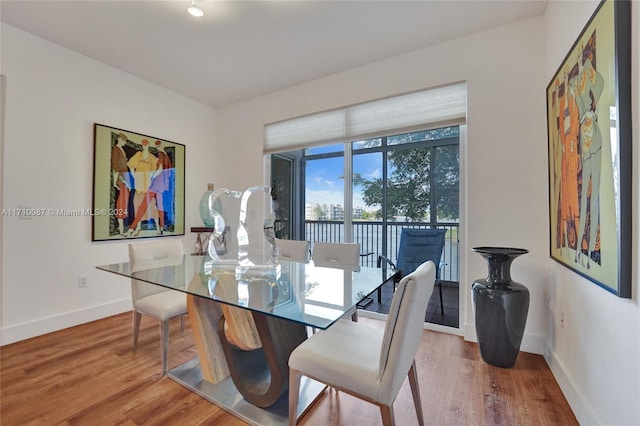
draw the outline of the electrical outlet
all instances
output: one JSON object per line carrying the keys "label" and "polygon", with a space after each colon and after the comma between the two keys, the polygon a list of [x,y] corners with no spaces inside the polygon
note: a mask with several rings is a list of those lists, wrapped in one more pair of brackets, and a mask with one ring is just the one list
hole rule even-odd
{"label": "electrical outlet", "polygon": [[87,278],[85,277],[79,277],[78,280],[78,287],[81,288],[86,288],[87,286]]}
{"label": "electrical outlet", "polygon": [[564,329],[566,328],[566,323],[565,314],[566,313],[562,312],[560,314],[560,320],[561,328]]}

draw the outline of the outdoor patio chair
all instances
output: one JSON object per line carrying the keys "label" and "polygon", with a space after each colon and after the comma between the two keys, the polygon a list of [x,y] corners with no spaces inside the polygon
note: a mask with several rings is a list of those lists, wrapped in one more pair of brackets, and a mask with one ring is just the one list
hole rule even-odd
{"label": "outdoor patio chair", "polygon": [[444,309],[441,278],[441,270],[444,265],[441,260],[445,243],[445,239],[446,229],[424,228],[402,228],[397,258],[397,264],[394,264],[390,259],[385,256],[379,255],[377,265],[379,268],[383,260],[396,269],[401,271],[402,276],[408,275],[416,269],[419,265],[428,260],[433,261],[436,266],[436,284],[438,284],[441,313],[444,316]]}

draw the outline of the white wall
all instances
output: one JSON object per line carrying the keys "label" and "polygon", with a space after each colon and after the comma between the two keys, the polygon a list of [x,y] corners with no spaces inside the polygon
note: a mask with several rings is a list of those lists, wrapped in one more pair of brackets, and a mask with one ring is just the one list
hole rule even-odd
{"label": "white wall", "polygon": [[[635,266],[633,272],[632,300],[618,298],[556,263],[549,261],[549,316],[556,319],[564,311],[567,325],[564,331],[556,320],[549,323],[547,360],[581,424],[628,425],[640,425],[640,310],[638,304],[638,272]],[[599,1],[565,2],[555,1],[550,3],[545,16],[545,32],[546,36],[544,79],[547,84],[597,6]],[[633,175],[622,178],[633,179],[634,190],[633,245],[634,266],[638,264],[640,253],[638,249],[638,200],[640,153],[638,149],[640,136],[638,117],[640,87],[638,75],[640,40],[638,29],[640,25],[640,3],[634,1],[632,11],[632,70],[633,151]]]}
{"label": "white wall", "polygon": [[[209,160],[215,156],[216,114],[215,110],[2,23],[1,71],[6,77],[6,138],[2,161],[3,184],[3,208],[31,207],[77,209],[92,208],[93,126],[95,122],[186,144],[186,223],[185,248],[191,250],[194,240],[188,228],[202,225],[197,208],[200,197],[213,177]],[[97,265],[127,260],[126,242],[91,242],[91,217],[45,217],[25,220],[4,216],[2,226],[2,344],[8,343],[92,320],[130,309],[130,289],[128,280],[94,269]],[[80,275],[88,278],[88,288],[77,288]]]}
{"label": "white wall", "polygon": [[513,279],[526,284],[531,292],[531,306],[522,349],[543,354],[546,325],[545,292],[547,263],[547,193],[545,109],[543,70],[543,38],[539,36],[543,25],[542,17],[457,40],[340,73],[219,110],[219,139],[224,142],[219,151],[225,162],[219,165],[223,183],[230,186],[245,186],[262,182],[262,144],[264,124],[295,116],[458,81],[468,81],[468,132],[467,145],[463,147],[464,160],[463,221],[465,226],[461,231],[461,289],[465,310],[462,327],[466,338],[474,340],[475,335],[468,294],[470,279],[486,276],[486,267],[481,257],[469,252],[471,247],[483,245],[526,247],[531,251],[513,263]]}

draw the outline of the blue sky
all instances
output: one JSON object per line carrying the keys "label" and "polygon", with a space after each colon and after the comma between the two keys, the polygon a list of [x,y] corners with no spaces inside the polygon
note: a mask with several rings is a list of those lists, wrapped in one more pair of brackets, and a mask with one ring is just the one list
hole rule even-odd
{"label": "blue sky", "polygon": [[[344,174],[343,161],[343,157],[339,157],[310,161],[306,162],[306,203],[331,203],[344,205],[343,197],[344,191],[344,182],[342,178]],[[379,178],[382,174],[381,153],[354,155],[354,173],[359,173],[366,178]],[[377,209],[373,207],[367,207],[362,199],[361,193],[362,187],[356,187],[354,190],[354,207],[363,207],[369,210]]]}

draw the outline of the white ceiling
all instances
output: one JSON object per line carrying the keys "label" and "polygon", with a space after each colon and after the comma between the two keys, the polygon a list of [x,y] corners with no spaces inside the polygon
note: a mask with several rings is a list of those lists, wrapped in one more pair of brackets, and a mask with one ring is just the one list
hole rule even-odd
{"label": "white ceiling", "polygon": [[286,1],[241,1],[199,0],[198,4],[205,12],[204,18],[194,18],[185,12],[191,0],[160,1],[156,0],[121,1],[113,0],[56,1],[1,0],[0,17],[2,21],[107,64],[211,106],[220,107],[324,76],[483,30],[543,14],[548,1],[509,0],[499,1],[367,1],[308,0]]}

